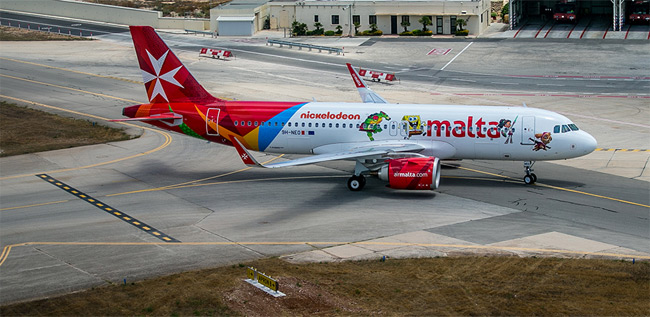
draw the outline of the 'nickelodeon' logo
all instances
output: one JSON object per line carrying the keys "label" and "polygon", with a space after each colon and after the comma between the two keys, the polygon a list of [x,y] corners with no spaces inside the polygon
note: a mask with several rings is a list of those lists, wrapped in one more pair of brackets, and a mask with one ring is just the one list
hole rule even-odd
{"label": "'nickelodeon' logo", "polygon": [[336,119],[341,120],[360,120],[361,118],[359,114],[344,114],[341,112],[337,113],[339,114],[329,113],[331,112],[323,113],[312,113],[309,111],[305,112],[307,113],[302,113],[300,116],[301,119],[328,119],[332,120]]}

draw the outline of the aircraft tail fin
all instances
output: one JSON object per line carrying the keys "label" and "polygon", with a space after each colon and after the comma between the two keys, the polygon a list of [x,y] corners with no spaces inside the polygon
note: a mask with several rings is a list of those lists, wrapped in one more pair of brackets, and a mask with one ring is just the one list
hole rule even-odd
{"label": "aircraft tail fin", "polygon": [[138,60],[142,73],[144,83],[150,103],[191,102],[201,101],[202,102],[219,101],[220,99],[214,97],[201,86],[177,57],[157,34],[154,29],[148,26],[130,26],[130,30],[134,44]]}

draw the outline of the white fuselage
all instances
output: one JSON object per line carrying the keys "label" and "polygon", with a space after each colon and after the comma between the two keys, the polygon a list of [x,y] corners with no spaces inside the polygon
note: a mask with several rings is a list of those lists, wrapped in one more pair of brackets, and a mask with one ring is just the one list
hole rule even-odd
{"label": "white fuselage", "polygon": [[260,125],[259,136],[268,140],[259,150],[276,153],[317,154],[349,150],[370,141],[380,144],[397,141],[422,145],[425,149],[421,154],[447,159],[521,160],[526,161],[566,159],[588,154],[596,148],[596,141],[591,135],[578,129],[568,118],[553,112],[534,108],[517,107],[399,104],[349,103],[323,103],[311,102],[290,109],[270,120]]}

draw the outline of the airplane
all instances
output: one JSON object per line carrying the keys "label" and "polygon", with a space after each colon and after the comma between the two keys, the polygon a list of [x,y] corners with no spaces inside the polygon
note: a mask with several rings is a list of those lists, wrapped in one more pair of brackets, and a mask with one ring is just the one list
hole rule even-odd
{"label": "airplane", "polygon": [[[354,171],[346,184],[351,191],[360,191],[366,185],[366,175],[375,176],[388,182],[388,187],[395,189],[434,190],[440,186],[440,161],[448,159],[470,159],[524,161],[524,184],[534,184],[537,179],[532,168],[535,161],[568,159],[585,155],[595,150],[597,142],[590,134],[581,130],[569,119],[557,113],[536,108],[458,105],[390,104],[369,89],[358,75],[357,87],[369,95],[368,102],[360,103],[331,102],[231,101],[214,97],[204,89],[152,28],[147,26],[129,26],[149,102],[124,108],[122,113],[126,118],[112,121],[142,121],[157,127],[213,142],[235,147],[245,165],[266,168],[281,168],[337,160],[355,161]],[[304,157],[270,164],[261,164],[251,154],[250,150],[267,153],[288,154],[310,154]]]}

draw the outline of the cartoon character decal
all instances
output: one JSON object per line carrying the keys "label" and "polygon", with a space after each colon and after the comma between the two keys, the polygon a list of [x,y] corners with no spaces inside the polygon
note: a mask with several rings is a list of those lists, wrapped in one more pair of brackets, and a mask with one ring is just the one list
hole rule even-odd
{"label": "cartoon character decal", "polygon": [[504,144],[513,143],[513,135],[515,131],[514,124],[515,124],[518,117],[518,116],[513,120],[515,121],[512,121],[508,119],[500,119],[497,128],[506,139],[504,143]]}
{"label": "cartoon character decal", "polygon": [[408,132],[408,138],[409,138],[414,135],[421,135],[425,133],[425,126],[422,125],[420,116],[418,115],[405,115],[402,119],[402,121],[405,127]]}
{"label": "cartoon character decal", "polygon": [[552,137],[550,132],[545,132],[541,133],[535,134],[535,139],[531,138],[528,139],[530,140],[535,143],[535,144],[532,150],[535,151],[539,151],[541,148],[545,151],[551,148],[551,147],[547,145],[552,141]]}
{"label": "cartoon character decal", "polygon": [[373,134],[379,133],[379,132],[383,131],[380,124],[383,119],[390,120],[392,119],[384,112],[382,111],[378,113],[374,113],[368,116],[365,120],[360,126],[359,131],[363,131],[367,132],[367,135],[370,141],[374,141]]}

